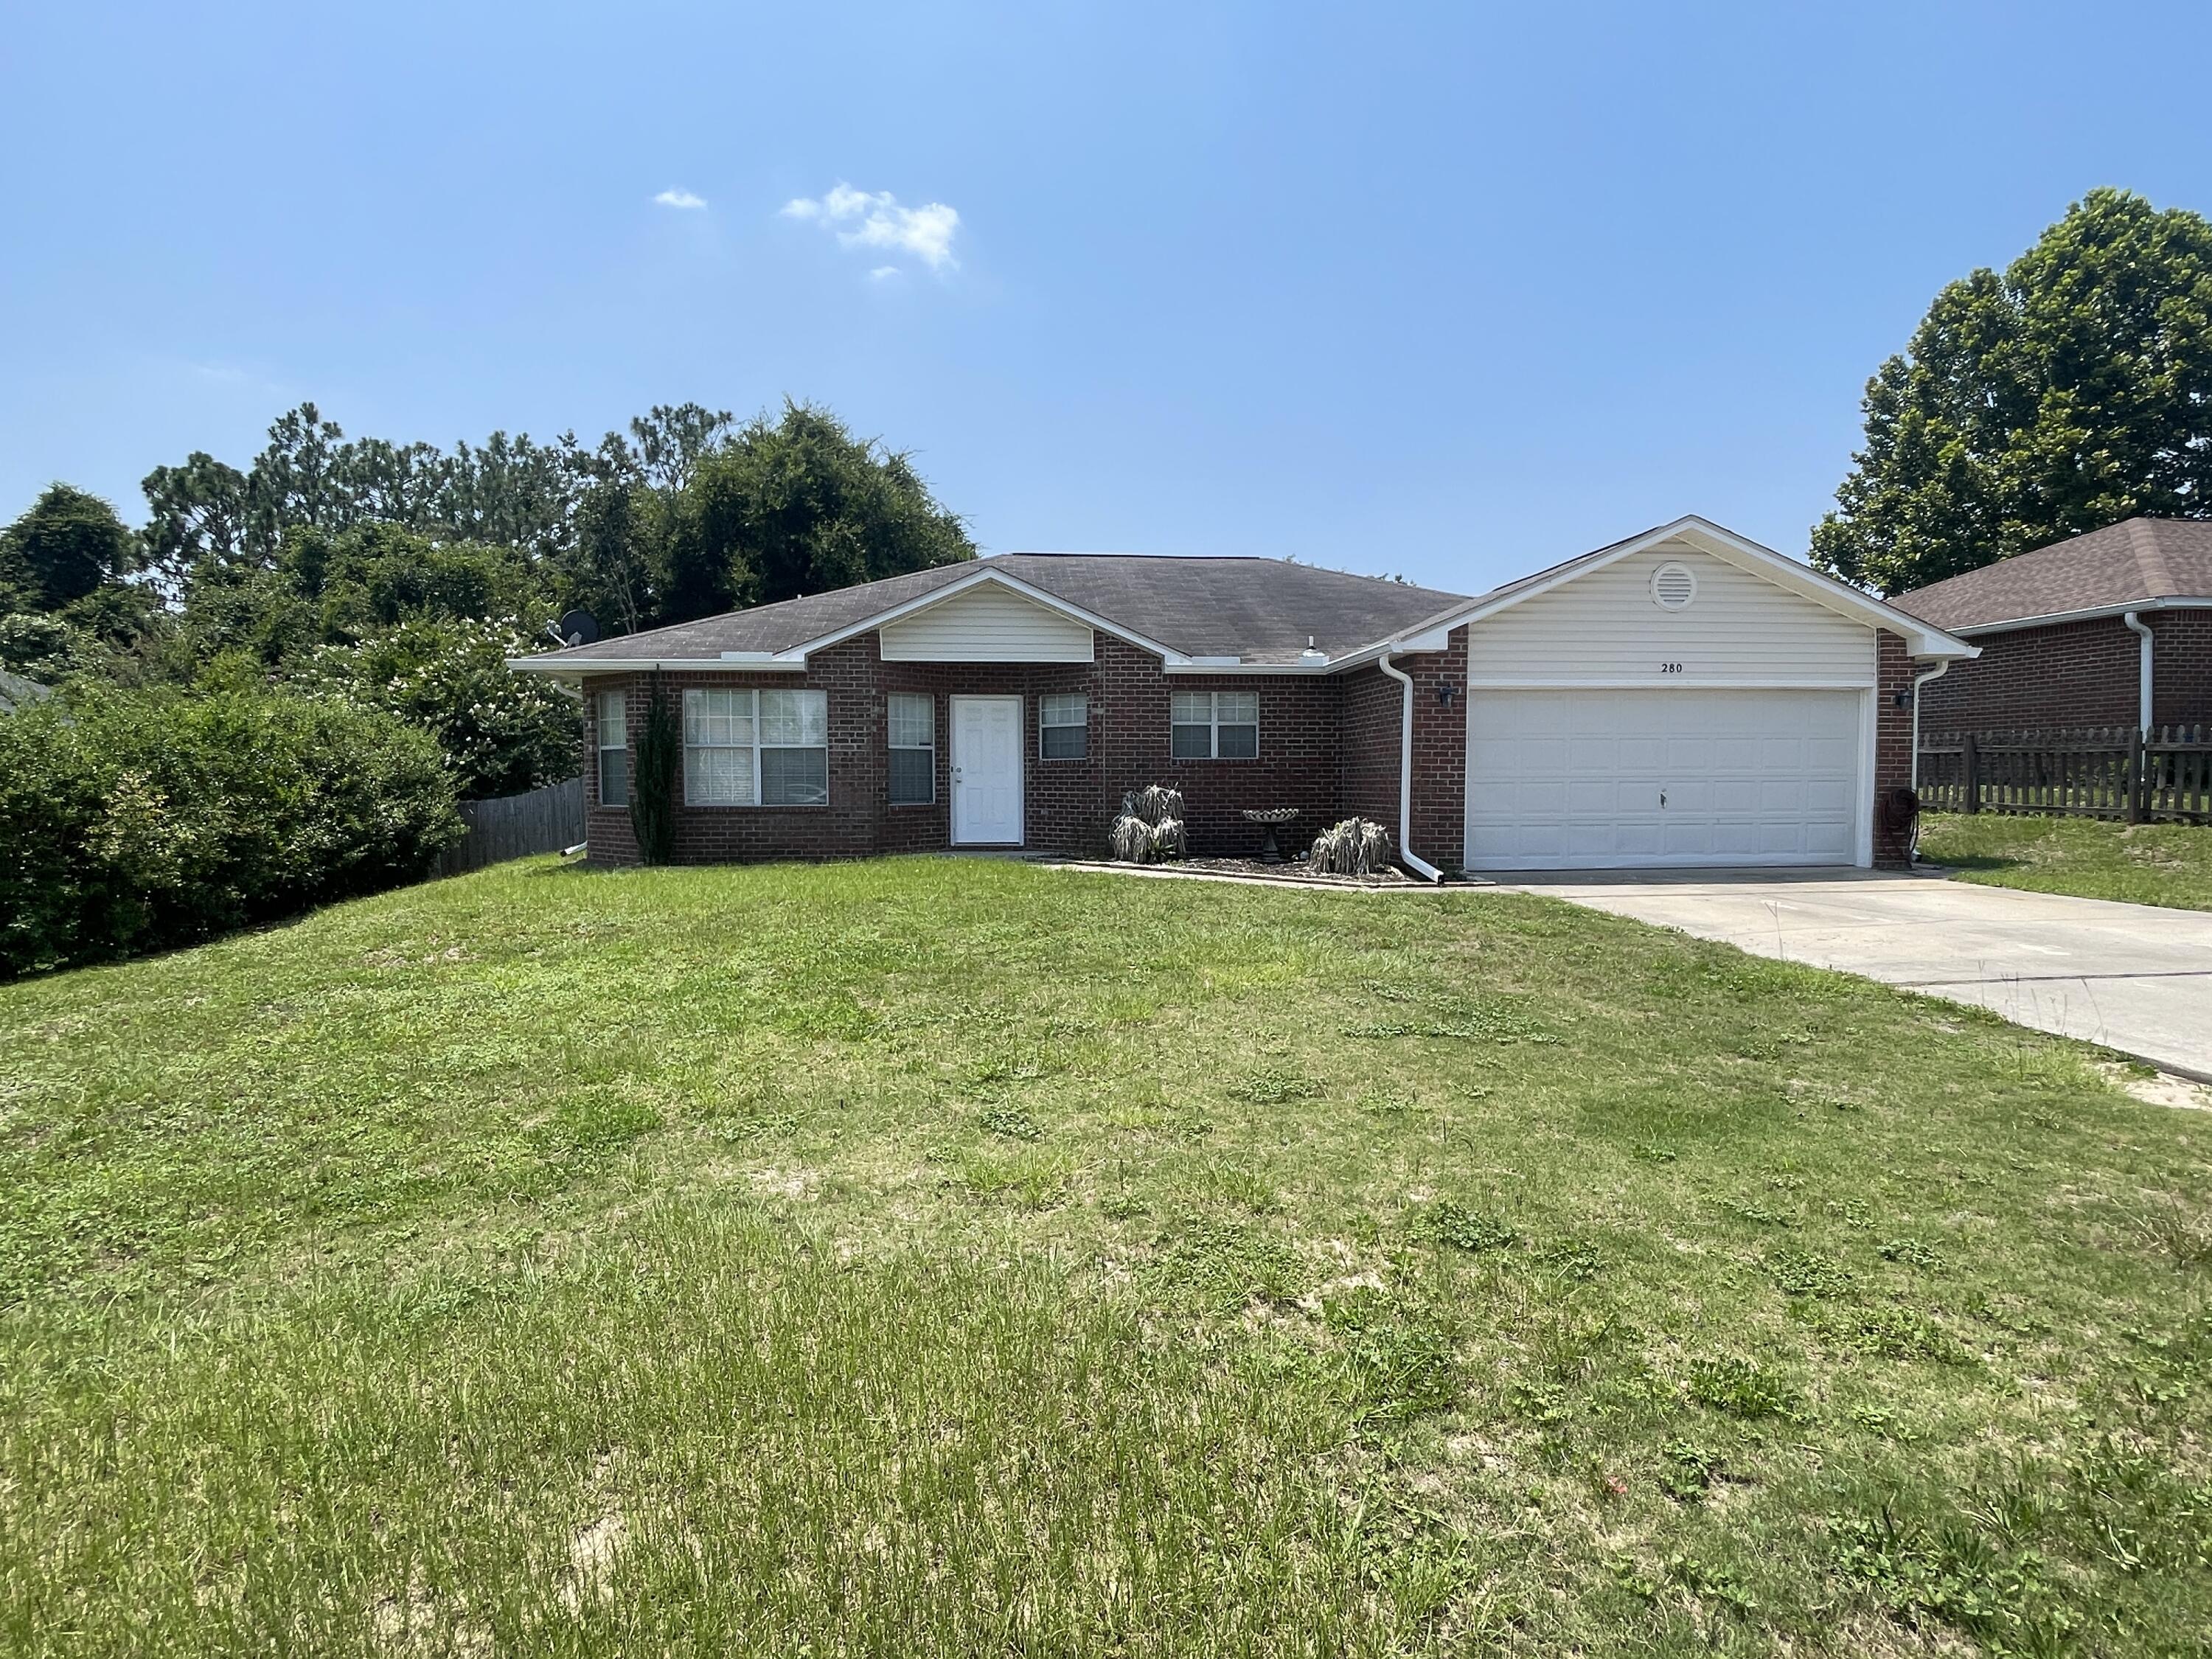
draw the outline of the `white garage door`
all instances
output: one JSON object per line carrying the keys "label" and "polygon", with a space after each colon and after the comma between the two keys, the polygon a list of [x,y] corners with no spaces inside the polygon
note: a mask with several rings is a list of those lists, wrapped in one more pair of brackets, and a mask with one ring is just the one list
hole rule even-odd
{"label": "white garage door", "polygon": [[1863,694],[1847,690],[1471,690],[1468,700],[1468,790],[1465,865],[1472,870],[1850,864],[1857,858]]}

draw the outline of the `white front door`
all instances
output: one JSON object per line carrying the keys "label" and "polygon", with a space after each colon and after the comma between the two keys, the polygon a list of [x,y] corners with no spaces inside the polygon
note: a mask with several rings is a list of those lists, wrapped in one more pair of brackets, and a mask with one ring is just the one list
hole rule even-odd
{"label": "white front door", "polygon": [[1468,699],[1468,757],[1465,867],[1481,870],[1851,864],[1858,860],[1858,831],[1869,813],[1863,793],[1863,692],[1805,690],[1474,690]]}
{"label": "white front door", "polygon": [[1023,778],[1022,700],[1018,696],[956,696],[951,697],[951,840],[954,844],[1018,845],[1023,842]]}

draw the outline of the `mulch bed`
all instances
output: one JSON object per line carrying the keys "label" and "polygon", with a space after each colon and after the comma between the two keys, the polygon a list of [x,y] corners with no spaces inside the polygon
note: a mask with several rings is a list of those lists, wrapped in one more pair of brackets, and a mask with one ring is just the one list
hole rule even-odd
{"label": "mulch bed", "polygon": [[1364,888],[1416,885],[1407,875],[1395,867],[1370,877],[1349,877],[1313,872],[1302,862],[1288,861],[1270,865],[1254,858],[1188,858],[1138,867],[1151,870],[1232,877],[1292,884]]}

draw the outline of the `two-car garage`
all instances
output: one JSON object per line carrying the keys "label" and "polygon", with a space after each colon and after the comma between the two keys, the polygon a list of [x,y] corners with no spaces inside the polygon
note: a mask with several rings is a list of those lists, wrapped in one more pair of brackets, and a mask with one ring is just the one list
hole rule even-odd
{"label": "two-car garage", "polygon": [[1467,818],[1467,868],[1489,869],[1850,864],[1858,860],[1863,759],[1863,693],[1832,690],[1471,690],[1468,703],[1469,795]]}
{"label": "two-car garage", "polygon": [[1698,521],[1593,556],[1499,593],[1469,618],[1463,866],[1471,870],[1864,865],[1872,862],[1880,629],[1910,622],[1798,565]]}

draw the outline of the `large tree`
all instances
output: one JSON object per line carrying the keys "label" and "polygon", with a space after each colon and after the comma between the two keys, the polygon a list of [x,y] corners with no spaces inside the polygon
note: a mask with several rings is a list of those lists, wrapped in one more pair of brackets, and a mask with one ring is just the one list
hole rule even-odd
{"label": "large tree", "polygon": [[975,557],[975,547],[959,517],[937,502],[907,455],[854,435],[834,415],[813,405],[787,403],[779,420],[757,416],[726,443],[699,458],[674,501],[661,551],[660,622],[682,621],[739,605],[766,604]]}
{"label": "large tree", "polygon": [[2130,191],[2093,191],[2002,274],[1980,269],[1941,292],[1903,355],[1887,360],[1866,388],[1864,444],[1838,493],[1838,507],[1813,530],[1813,562],[1844,580],[1892,595],[2132,516],[2212,517],[2212,223],[2185,210],[2159,210]]}
{"label": "large tree", "polygon": [[88,598],[107,585],[119,582],[134,567],[135,542],[106,501],[58,482],[42,493],[28,510],[0,532],[0,609],[53,614]]}

